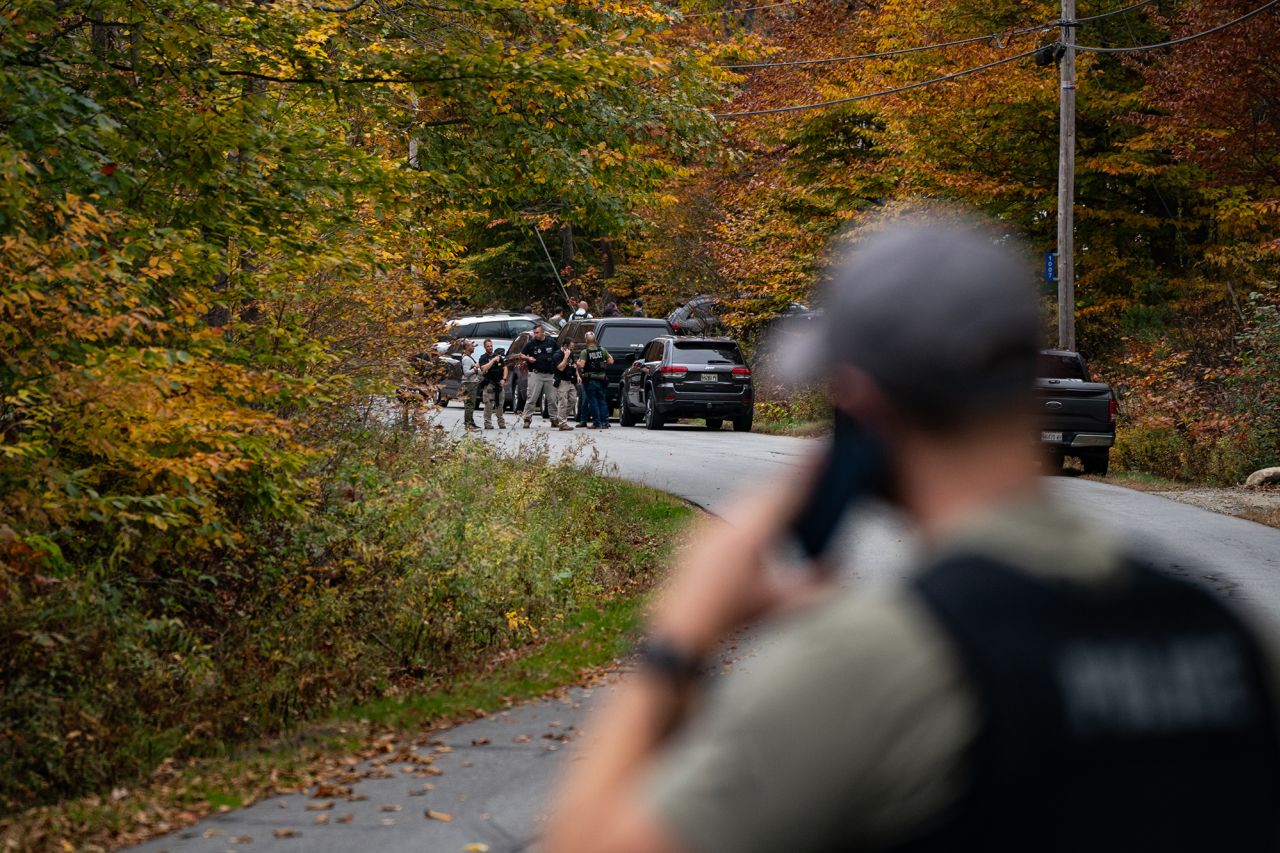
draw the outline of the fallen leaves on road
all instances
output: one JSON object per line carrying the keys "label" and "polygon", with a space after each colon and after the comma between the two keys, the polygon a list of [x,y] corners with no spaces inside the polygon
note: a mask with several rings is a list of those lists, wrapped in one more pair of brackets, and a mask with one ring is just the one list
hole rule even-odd
{"label": "fallen leaves on road", "polygon": [[273,833],[274,837],[282,839],[300,837],[300,833],[293,829],[289,828],[276,828]]}
{"label": "fallen leaves on road", "polygon": [[424,815],[427,819],[445,822],[450,822],[454,819],[450,814],[429,809],[424,812]]}
{"label": "fallen leaves on road", "polygon": [[306,808],[307,811],[324,811],[331,810],[334,805],[334,801],[330,800],[324,801],[315,801],[307,803]]}

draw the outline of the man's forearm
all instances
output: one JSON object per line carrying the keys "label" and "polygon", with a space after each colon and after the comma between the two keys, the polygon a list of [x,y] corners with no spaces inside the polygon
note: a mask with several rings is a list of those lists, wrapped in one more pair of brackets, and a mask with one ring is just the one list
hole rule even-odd
{"label": "man's forearm", "polygon": [[547,837],[549,853],[632,853],[636,851],[679,851],[679,847],[656,827],[648,825],[643,842],[636,834],[637,823],[648,823],[648,816],[639,813],[644,803],[637,786],[645,768],[684,714],[688,698],[660,675],[642,672],[629,676],[586,731],[590,746],[569,773],[559,801],[559,812]]}

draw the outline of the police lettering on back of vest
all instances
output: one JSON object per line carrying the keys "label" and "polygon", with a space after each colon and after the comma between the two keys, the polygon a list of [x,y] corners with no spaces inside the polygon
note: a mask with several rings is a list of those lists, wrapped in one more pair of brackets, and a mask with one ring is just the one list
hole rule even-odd
{"label": "police lettering on back of vest", "polygon": [[586,364],[586,374],[592,378],[599,378],[605,376],[605,370],[607,357],[607,353],[601,348],[597,347],[592,347],[584,350],[584,360]]}
{"label": "police lettering on back of vest", "polygon": [[[1104,591],[1043,581],[985,558],[960,556],[933,567],[916,580],[915,589],[957,648],[977,694],[982,715],[981,736],[970,756],[971,789],[946,820],[901,850],[994,851],[1038,850],[1123,851],[1268,850],[1280,839],[1280,739],[1262,651],[1250,630],[1206,591],[1134,562],[1122,589]],[[1230,848],[1219,847],[1219,832],[1232,836]]]}

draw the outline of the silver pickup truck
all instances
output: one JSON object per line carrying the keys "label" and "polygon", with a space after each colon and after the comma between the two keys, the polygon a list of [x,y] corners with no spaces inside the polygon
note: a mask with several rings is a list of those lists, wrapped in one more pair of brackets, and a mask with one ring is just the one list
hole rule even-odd
{"label": "silver pickup truck", "polygon": [[1050,453],[1055,469],[1061,469],[1065,456],[1076,456],[1080,461],[1086,474],[1106,475],[1109,465],[1109,452],[1115,441],[1117,398],[1109,385],[1091,381],[1086,364],[1078,353],[1064,350],[1045,350],[1040,353],[1038,377],[1036,384],[1042,416],[1040,439]]}

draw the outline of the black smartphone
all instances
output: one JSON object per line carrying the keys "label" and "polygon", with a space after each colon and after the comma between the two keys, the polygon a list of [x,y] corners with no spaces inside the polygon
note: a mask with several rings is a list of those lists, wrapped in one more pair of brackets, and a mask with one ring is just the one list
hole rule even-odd
{"label": "black smartphone", "polygon": [[807,558],[815,562],[827,552],[848,508],[865,497],[884,494],[887,481],[885,454],[878,439],[847,415],[837,411],[829,455],[812,492],[804,507],[792,524],[792,534]]}

